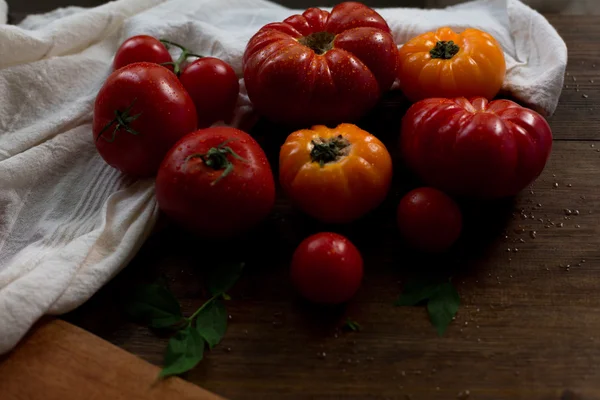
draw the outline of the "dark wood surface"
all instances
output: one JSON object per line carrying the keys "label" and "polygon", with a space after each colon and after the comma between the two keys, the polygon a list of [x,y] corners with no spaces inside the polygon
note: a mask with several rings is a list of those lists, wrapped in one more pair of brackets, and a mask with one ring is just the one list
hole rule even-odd
{"label": "dark wood surface", "polygon": [[[600,138],[600,17],[548,16],[569,47],[569,67],[559,107],[550,121],[556,138],[549,165],[536,183],[513,200],[489,204],[463,204],[467,217],[467,232],[457,249],[450,254],[432,258],[416,254],[403,247],[394,226],[394,209],[401,195],[416,184],[404,171],[397,167],[394,187],[386,204],[364,221],[345,228],[318,225],[290,208],[286,200],[281,197],[270,219],[247,238],[228,243],[206,243],[163,223],[125,270],[80,309],[65,317],[70,321],[159,366],[168,339],[127,321],[122,308],[133,285],[164,277],[189,314],[203,302],[203,273],[224,259],[246,261],[246,273],[232,292],[233,300],[227,303],[231,321],[225,338],[186,379],[230,399],[522,399],[533,400],[600,399],[600,143],[595,142]],[[344,308],[326,309],[306,305],[292,290],[288,277],[289,260],[294,247],[308,234],[326,229],[347,234],[364,253],[366,272],[364,283],[356,298]],[[423,308],[397,308],[392,305],[406,279],[415,274],[432,274],[441,272],[452,273],[464,303],[444,338],[436,337]],[[395,153],[399,121],[407,105],[398,94],[392,94],[360,125],[378,134]],[[260,123],[254,130],[275,164],[278,148],[287,134],[266,123]],[[348,315],[360,323],[364,330],[355,334],[338,330]],[[564,209],[577,210],[579,215],[566,216]]]}

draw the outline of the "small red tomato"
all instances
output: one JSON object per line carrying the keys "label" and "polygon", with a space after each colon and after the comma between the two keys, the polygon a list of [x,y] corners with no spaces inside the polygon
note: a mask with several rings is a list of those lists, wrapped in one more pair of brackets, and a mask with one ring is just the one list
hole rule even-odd
{"label": "small red tomato", "polygon": [[209,127],[214,123],[220,121],[230,122],[237,100],[239,92],[239,82],[234,70],[230,65],[219,59],[212,57],[203,57],[187,65],[180,74],[180,80],[194,101],[197,111],[199,128]]}
{"label": "small red tomato", "polygon": [[112,73],[99,91],[94,105],[93,126],[93,136],[98,152],[108,164],[128,174],[140,177],[147,177],[155,174],[166,154],[177,141],[197,128],[196,111],[192,100],[182,85],[174,74],[160,65],[142,62],[128,65]]}
{"label": "small red tomato", "polygon": [[298,246],[293,255],[291,267],[291,278],[293,283],[302,296],[312,302],[327,304],[338,304],[346,302],[352,298],[360,287],[363,275],[363,262],[360,252],[346,237],[333,233],[318,233],[307,238]]}
{"label": "small red tomato", "polygon": [[165,46],[156,38],[146,35],[138,35],[128,39],[120,46],[115,55],[113,66],[114,70],[133,63],[140,62],[149,62],[159,64],[167,63],[173,61],[169,52]]}
{"label": "small red tomato", "polygon": [[405,195],[401,200],[397,212],[397,220],[400,231],[405,240],[416,249],[428,252],[442,252],[448,250],[456,241],[460,235],[462,227],[462,216],[459,208],[455,202],[443,192],[433,188],[423,187],[414,190]]}
{"label": "small red tomato", "polygon": [[244,232],[265,218],[272,209],[275,199],[275,188],[273,175],[265,154],[256,141],[245,132],[229,127],[212,127],[194,132],[185,136],[169,151],[160,167],[156,181],[156,197],[161,210],[184,228],[201,236],[219,238],[230,237]]}

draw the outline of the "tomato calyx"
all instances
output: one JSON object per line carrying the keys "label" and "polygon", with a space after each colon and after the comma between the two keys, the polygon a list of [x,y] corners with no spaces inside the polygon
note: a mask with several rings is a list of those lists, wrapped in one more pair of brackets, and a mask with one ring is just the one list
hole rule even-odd
{"label": "tomato calyx", "polygon": [[[110,143],[114,142],[116,138],[116,133],[121,129],[133,135],[137,135],[140,133],[130,127],[130,123],[131,123],[140,117],[142,113],[139,113],[135,115],[130,115],[133,106],[137,99],[136,97],[132,102],[124,111],[114,110],[115,118],[108,122],[101,130],[96,138],[96,143],[101,137],[105,140]],[[115,123],[113,131],[110,139],[107,139],[103,134]]]}
{"label": "tomato calyx", "polygon": [[206,153],[200,154],[192,154],[186,158],[186,162],[191,159],[198,158],[208,167],[214,170],[224,170],[222,174],[211,183],[211,187],[215,185],[233,171],[235,165],[227,158],[230,156],[245,163],[249,162],[239,155],[230,147],[225,145],[231,140],[227,140],[216,147],[210,148]]}
{"label": "tomato calyx", "polygon": [[180,49],[181,53],[178,59],[172,62],[161,63],[163,64],[160,64],[164,66],[168,65],[172,65],[174,69],[173,72],[178,76],[180,75],[182,68],[182,64],[187,61],[189,57],[203,58],[204,56],[196,54],[191,51],[185,47],[177,43],[164,39],[160,39],[160,42],[167,46],[174,46]]}
{"label": "tomato calyx", "polygon": [[433,49],[430,50],[430,54],[432,59],[437,59],[435,58],[443,59],[447,60],[453,58],[459,51],[461,48],[452,41],[438,41]]}
{"label": "tomato calyx", "polygon": [[341,135],[336,136],[335,138],[325,139],[320,138],[316,140],[312,140],[311,143],[313,147],[311,150],[310,155],[313,162],[319,163],[321,168],[327,163],[329,163],[337,161],[343,157],[348,155],[351,145],[349,141]]}
{"label": "tomato calyx", "polygon": [[336,35],[329,32],[323,31],[321,32],[316,32],[300,38],[298,42],[313,50],[317,55],[322,55],[333,48],[333,43]]}

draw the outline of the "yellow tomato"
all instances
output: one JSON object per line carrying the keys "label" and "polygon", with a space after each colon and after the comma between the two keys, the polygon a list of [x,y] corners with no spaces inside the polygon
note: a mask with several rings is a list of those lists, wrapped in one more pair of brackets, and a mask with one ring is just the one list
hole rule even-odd
{"label": "yellow tomato", "polygon": [[506,71],[506,65],[504,55],[500,45],[489,33],[470,28],[458,34],[448,27],[439,28],[436,32],[429,32],[413,38],[399,49],[399,72],[400,86],[407,98],[413,101],[435,97],[441,97],[445,98],[482,96],[490,99],[494,98],[502,87]]}
{"label": "yellow tomato", "polygon": [[324,222],[333,223],[344,223],[352,221],[362,216],[376,207],[385,199],[391,183],[392,173],[392,163],[391,158],[384,144],[374,136],[352,124],[341,124],[333,129],[323,126],[315,126],[311,129],[300,130],[291,134],[281,148],[279,174],[282,187],[295,205],[306,213]]}

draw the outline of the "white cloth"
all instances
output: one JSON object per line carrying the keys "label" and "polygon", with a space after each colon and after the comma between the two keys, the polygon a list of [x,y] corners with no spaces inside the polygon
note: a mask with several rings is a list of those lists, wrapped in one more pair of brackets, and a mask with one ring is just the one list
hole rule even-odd
{"label": "white cloth", "polygon": [[[185,44],[196,52],[221,58],[230,63],[241,77],[241,58],[248,39],[265,23],[281,20],[296,12],[263,0],[119,0],[91,9],[72,7],[26,18],[18,27],[0,24],[0,354],[10,350],[38,318],[45,314],[60,314],[70,311],[83,303],[127,264],[151,232],[158,215],[152,180],[133,181],[107,166],[95,151],[91,131],[91,117],[95,95],[110,71],[113,53],[124,39],[142,33],[162,37]],[[505,90],[550,115],[555,109],[562,85],[567,56],[565,44],[543,17],[516,0],[483,0],[442,10],[379,9],[388,21],[399,44],[418,34],[445,25],[461,28],[469,26],[483,29],[494,35],[504,47],[508,64]],[[5,22],[6,3],[0,0],[0,22]],[[249,110],[247,98],[242,93],[239,103],[241,110]]]}

